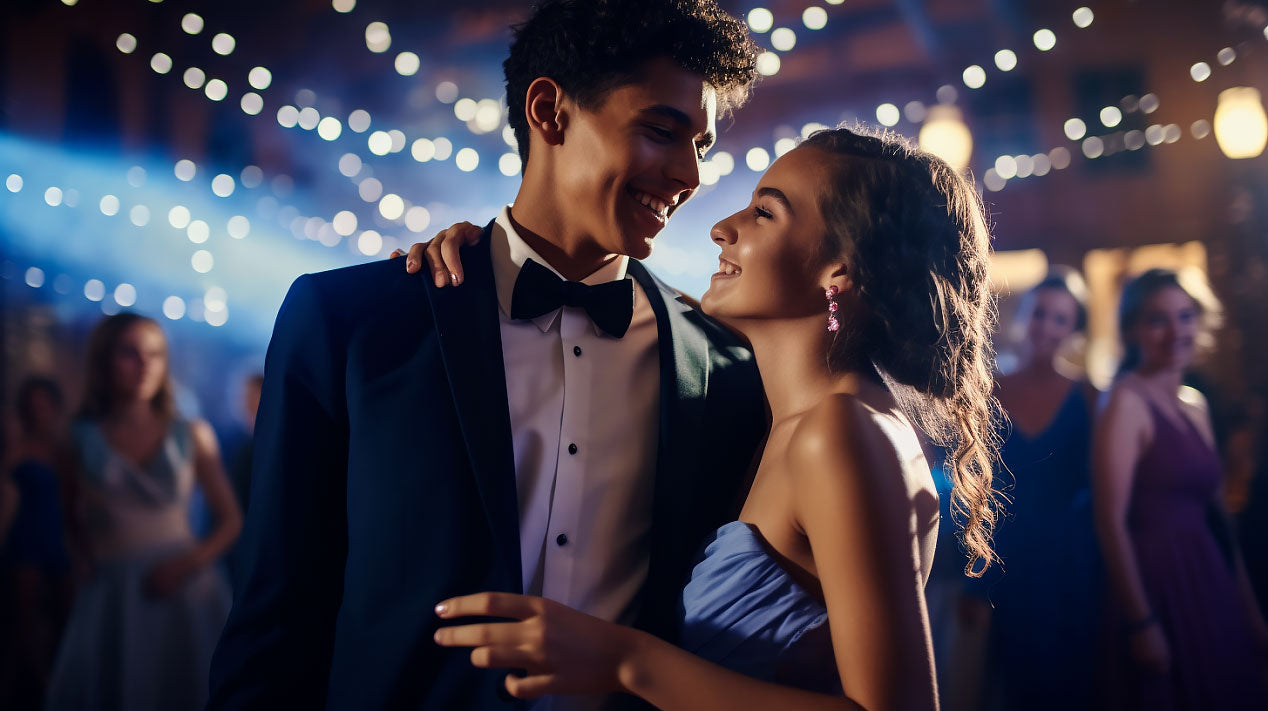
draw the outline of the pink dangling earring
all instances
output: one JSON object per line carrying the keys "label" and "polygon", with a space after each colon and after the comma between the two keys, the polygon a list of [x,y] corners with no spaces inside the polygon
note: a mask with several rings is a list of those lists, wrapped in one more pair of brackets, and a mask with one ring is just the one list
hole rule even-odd
{"label": "pink dangling earring", "polygon": [[835,297],[839,294],[839,290],[837,286],[831,285],[823,292],[828,302],[828,311],[829,315],[827,323],[827,330],[830,332],[837,332],[840,327],[836,314],[839,307]]}

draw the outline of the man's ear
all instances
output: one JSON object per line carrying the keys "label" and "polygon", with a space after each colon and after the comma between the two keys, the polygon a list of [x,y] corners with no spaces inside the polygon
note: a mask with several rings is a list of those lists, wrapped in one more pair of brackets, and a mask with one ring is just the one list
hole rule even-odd
{"label": "man's ear", "polygon": [[547,145],[559,145],[563,144],[568,115],[567,99],[563,90],[557,82],[547,77],[539,77],[530,84],[526,93],[525,112],[531,135],[536,135]]}

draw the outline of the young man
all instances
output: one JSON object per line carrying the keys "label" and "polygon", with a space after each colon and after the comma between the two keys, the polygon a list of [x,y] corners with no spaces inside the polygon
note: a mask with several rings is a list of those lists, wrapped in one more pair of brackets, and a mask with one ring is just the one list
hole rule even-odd
{"label": "young man", "polygon": [[[461,256],[466,267],[462,287],[441,289],[392,260],[302,277],[292,286],[275,326],[256,429],[251,507],[242,545],[242,583],[212,666],[212,708],[501,708],[527,705],[509,698],[501,672],[473,668],[466,654],[436,646],[434,604],[450,596],[490,589],[544,595],[593,614],[673,637],[679,592],[705,534],[732,517],[765,425],[760,384],[749,354],[728,332],[684,303],[638,263],[672,212],[698,188],[698,161],[713,139],[716,112],[741,102],[754,76],[754,49],[743,26],[708,0],[547,0],[517,30],[505,68],[510,116],[526,166],[517,198]],[[597,708],[602,700],[555,698],[534,708]]]}

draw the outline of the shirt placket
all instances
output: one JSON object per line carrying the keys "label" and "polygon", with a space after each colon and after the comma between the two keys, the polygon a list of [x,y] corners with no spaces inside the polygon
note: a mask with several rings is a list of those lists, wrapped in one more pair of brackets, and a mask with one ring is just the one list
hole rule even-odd
{"label": "shirt placket", "polygon": [[578,527],[581,520],[581,506],[585,498],[585,462],[589,453],[584,402],[590,382],[590,369],[582,343],[586,328],[594,328],[583,310],[564,307],[560,316],[560,347],[563,351],[563,403],[560,426],[554,491],[552,495],[550,525],[546,539],[546,568],[543,589],[545,597],[573,606],[578,605],[576,573],[580,557],[588,542]]}

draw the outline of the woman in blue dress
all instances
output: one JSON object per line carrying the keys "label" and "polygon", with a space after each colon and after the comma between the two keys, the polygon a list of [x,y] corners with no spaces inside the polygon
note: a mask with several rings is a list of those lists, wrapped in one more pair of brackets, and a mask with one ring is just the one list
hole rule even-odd
{"label": "woman in blue dress", "polygon": [[[85,402],[72,430],[70,458],[61,465],[71,549],[89,575],[77,594],[51,679],[47,703],[48,709],[196,709],[206,703],[209,660],[230,605],[228,585],[214,563],[235,539],[241,526],[241,515],[221,465],[214,434],[207,422],[181,420],[174,411],[166,339],[155,320],[124,312],[104,319],[90,337]],[[213,530],[203,541],[193,536],[187,511],[194,485],[200,486],[217,520]]]}
{"label": "woman in blue dress", "polygon": [[[939,502],[916,425],[951,447],[955,504],[966,549],[978,568],[990,563],[992,428],[990,350],[992,314],[988,276],[989,238],[980,200],[967,180],[941,161],[894,136],[823,130],[777,160],[762,178],[749,206],[715,225],[710,235],[721,250],[719,269],[702,301],[704,311],[741,331],[751,342],[763,380],[772,421],[761,462],[738,519],[715,531],[682,594],[681,647],[540,598],[488,592],[444,601],[436,607],[440,617],[460,624],[437,631],[439,645],[471,648],[476,666],[525,670],[505,680],[510,694],[527,699],[549,694],[630,693],[664,709],[932,709],[938,705],[923,588],[933,559]],[[513,622],[463,625],[471,615],[513,618]]]}
{"label": "woman in blue dress", "polygon": [[968,616],[989,623],[988,671],[1001,708],[1050,709],[1087,708],[1092,705],[1094,668],[1098,657],[1099,605],[1098,551],[1091,509],[1090,484],[1091,415],[1096,389],[1064,372],[1057,359],[1061,351],[1086,325],[1086,289],[1076,271],[1058,267],[1023,297],[1019,314],[1025,335],[1016,369],[998,378],[998,397],[1010,420],[1001,449],[1004,472],[995,480],[1007,503],[996,531],[995,549],[1002,565],[970,584],[968,605],[983,614]]}

